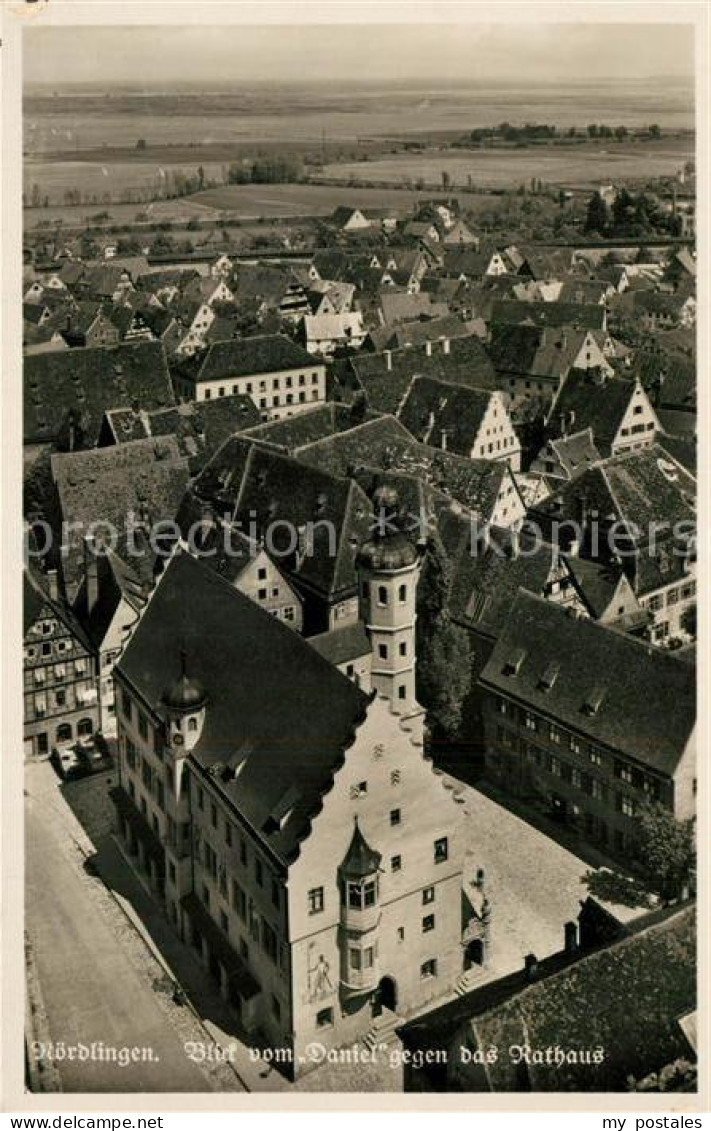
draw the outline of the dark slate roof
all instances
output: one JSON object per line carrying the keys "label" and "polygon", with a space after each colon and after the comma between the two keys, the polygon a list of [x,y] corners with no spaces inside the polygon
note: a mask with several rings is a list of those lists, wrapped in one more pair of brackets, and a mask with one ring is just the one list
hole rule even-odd
{"label": "dark slate roof", "polygon": [[294,860],[327,791],[365,715],[368,698],[299,636],[190,555],[179,551],[172,559],[117,666],[117,673],[160,715],[163,690],[181,673],[180,651],[185,647],[189,674],[202,684],[208,697],[204,728],[190,759],[241,814],[269,850],[282,861]]}
{"label": "dark slate roof", "polygon": [[[597,743],[627,755],[641,765],[670,777],[675,772],[695,724],[695,681],[693,669],[666,652],[634,638],[604,627],[594,620],[576,618],[557,605],[521,590],[481,677],[482,683],[556,720]],[[558,675],[552,687],[543,687],[542,676],[551,665],[558,666]],[[586,705],[594,700],[600,704],[594,714],[586,710]],[[515,674],[509,674],[516,658]]]}
{"label": "dark slate roof", "polygon": [[519,589],[524,588],[541,596],[556,561],[556,551],[551,544],[530,538],[523,530],[520,537],[521,554],[513,554],[511,531],[494,529],[490,532],[491,545],[486,546],[474,540],[471,524],[462,516],[450,511],[440,514],[439,533],[452,566],[452,586],[449,605],[451,614],[458,622],[494,638],[502,631]]}
{"label": "dark slate roof", "polygon": [[697,444],[694,437],[685,437],[662,434],[658,438],[659,446],[665,450],[679,463],[684,467],[687,472],[695,477],[697,473],[698,455]]}
{"label": "dark slate roof", "polygon": [[604,329],[606,312],[604,305],[598,304],[582,305],[557,301],[553,302],[535,302],[499,300],[492,305],[490,320],[499,324],[520,325],[525,324],[556,327],[567,326],[588,329]]}
{"label": "dark slate roof", "polygon": [[97,566],[99,586],[98,599],[89,613],[87,603],[87,593],[85,579],[81,584],[74,606],[74,613],[85,628],[96,649],[100,648],[111,625],[114,616],[122,600],[126,601],[137,614],[145,604],[149,594],[149,587],[140,575],[108,548],[105,553],[97,554]]}
{"label": "dark slate roof", "polygon": [[[68,530],[66,555],[62,555],[62,569],[67,596],[74,600],[83,576],[84,536],[95,523],[99,531],[108,524],[116,533],[118,541],[114,548],[120,556],[126,552],[126,534],[133,514],[136,523],[144,512],[151,523],[174,519],[189,480],[188,462],[180,455],[175,437],[163,436],[100,449],[52,455],[52,474],[56,485],[60,520],[75,525]],[[146,553],[152,563],[152,551]]]}
{"label": "dark slate roof", "polygon": [[360,480],[360,471],[398,472],[416,478],[473,511],[485,521],[489,519],[504,477],[509,474],[508,465],[499,461],[471,459],[417,442],[395,417],[385,416],[299,450],[297,454],[300,459],[340,476],[354,475]]}
{"label": "dark slate roof", "polygon": [[574,478],[591,465],[600,461],[602,457],[595,445],[591,428],[586,428],[569,435],[549,440],[552,449],[570,478]]}
{"label": "dark slate roof", "polygon": [[300,447],[346,430],[365,419],[372,419],[374,415],[359,407],[330,402],[298,413],[293,416],[269,421],[244,430],[243,435],[250,439],[260,441],[281,449],[290,454]]}
{"label": "dark slate roof", "polygon": [[103,415],[108,408],[128,404],[147,410],[173,405],[175,400],[162,343],[142,341],[107,347],[44,353],[29,356],[24,359],[24,439],[26,443],[61,441],[70,413],[76,422],[75,439],[77,446],[92,447],[96,444]]}
{"label": "dark slate roof", "polygon": [[[603,1048],[605,1054],[600,1064],[568,1063],[556,1069],[532,1063],[527,1070],[532,1092],[625,1092],[629,1075],[640,1079],[680,1058],[692,1059],[678,1020],[697,1006],[695,909],[688,908],[583,958],[566,969],[528,987],[472,1021],[469,1041],[481,1048],[526,1045],[542,1049],[554,1045],[564,1049]],[[486,1068],[492,1092],[517,1091],[521,1085],[514,1065],[508,1056],[500,1056],[495,1064]]]}
{"label": "dark slate roof", "polygon": [[260,414],[250,396],[232,395],[201,402],[186,402],[174,407],[147,412],[137,412],[124,408],[111,410],[106,415],[107,424],[116,443],[158,436],[174,436],[177,441],[180,454],[188,459],[191,473],[196,474],[230,436],[247,428],[259,421]]}
{"label": "dark slate roof", "polygon": [[25,638],[32,627],[41,618],[54,617],[61,621],[70,633],[87,652],[92,653],[92,643],[73,611],[63,600],[50,598],[43,584],[33,571],[25,570],[23,574],[23,638]]}
{"label": "dark slate roof", "polygon": [[277,334],[212,343],[196,368],[195,378],[198,383],[258,374],[274,373],[297,368],[323,366],[323,359],[315,358],[300,346],[282,335]]}
{"label": "dark slate roof", "polygon": [[422,345],[428,342],[440,342],[460,337],[465,338],[471,336],[471,332],[467,325],[457,315],[447,314],[448,315],[408,322],[401,322],[394,326],[385,325],[370,332],[368,338],[379,353],[385,349],[403,349]]}
{"label": "dark slate roof", "polygon": [[308,643],[322,656],[334,665],[340,665],[369,654],[371,650],[370,640],[361,621],[357,621],[353,624],[331,630],[308,638]]}
{"label": "dark slate roof", "polygon": [[447,436],[447,449],[466,456],[470,454],[492,397],[491,391],[449,384],[426,377],[415,377],[412,382],[404,399],[397,412],[398,418],[418,441],[438,445],[443,430]]}
{"label": "dark slate roof", "polygon": [[[291,578],[324,595],[353,589],[356,584],[355,558],[358,547],[367,537],[372,525],[372,510],[365,494],[354,482],[331,474],[318,463],[313,467],[241,437],[233,437],[219,451],[196,482],[194,495],[198,499],[216,500],[221,513],[228,511],[247,532],[255,525],[258,534],[270,525],[272,532],[271,548],[278,566]],[[313,532],[313,547],[294,565],[292,528],[307,525]],[[199,518],[199,506],[189,507],[185,504],[180,513],[181,525]],[[335,555],[332,551],[331,540],[335,538]],[[293,550],[289,556],[285,551],[289,546]]]}
{"label": "dark slate roof", "polygon": [[522,325],[502,325],[491,322],[491,337],[488,348],[493,365],[498,373],[514,373],[539,377],[559,378],[567,373],[572,366],[583,344],[585,331],[568,328],[537,327]]}
{"label": "dark slate roof", "polygon": [[592,433],[595,446],[605,455],[609,455],[612,443],[615,438],[635,392],[635,382],[622,378],[605,378],[596,371],[570,369],[550,409],[548,424],[554,434],[561,435],[561,417],[572,422],[570,426],[578,432],[589,428]]}
{"label": "dark slate roof", "polygon": [[578,555],[563,555],[564,560],[577,590],[592,616],[596,619],[601,618],[610,605],[624,576],[620,568],[611,563],[602,563],[583,558]]}
{"label": "dark slate roof", "polygon": [[446,354],[441,345],[433,344],[430,357],[424,348],[415,348],[392,351],[390,355],[382,354],[359,354],[350,359],[351,368],[372,409],[383,412],[395,413],[414,376],[426,376],[452,384],[494,390],[502,387],[486,350],[475,335],[451,340]]}
{"label": "dark slate roof", "polygon": [[348,849],[344,858],[339,867],[339,871],[344,877],[355,878],[362,878],[376,873],[380,866],[382,856],[367,843],[361,831],[356,817],[353,835]]}

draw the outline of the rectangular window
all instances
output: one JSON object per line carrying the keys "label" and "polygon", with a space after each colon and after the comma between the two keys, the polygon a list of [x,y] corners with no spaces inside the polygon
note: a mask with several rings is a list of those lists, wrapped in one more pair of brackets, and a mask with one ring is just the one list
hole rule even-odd
{"label": "rectangular window", "polygon": [[141,711],[138,715],[138,730],[141,737],[146,741],[148,737],[148,723],[146,718]]}
{"label": "rectangular window", "polygon": [[391,771],[390,778],[391,786],[398,786],[401,782],[401,773],[400,769],[395,769]]}
{"label": "rectangular window", "polygon": [[324,891],[323,887],[318,887],[308,891],[308,906],[309,914],[316,914],[322,912],[324,909]]}
{"label": "rectangular window", "polygon": [[572,752],[576,753],[580,753],[580,742],[578,738],[570,734],[569,739],[569,747]]}
{"label": "rectangular window", "polygon": [[211,823],[213,828],[217,829],[217,808],[215,804],[211,802]]}
{"label": "rectangular window", "polygon": [[246,922],[246,896],[244,891],[237,882],[232,880],[232,904],[235,911],[242,920]]}
{"label": "rectangular window", "polygon": [[437,961],[434,957],[423,962],[420,968],[420,975],[422,981],[430,978],[436,977],[437,973]]}
{"label": "rectangular window", "polygon": [[220,912],[220,925],[222,930],[224,934],[229,935],[229,922],[227,914],[222,910]]}
{"label": "rectangular window", "polygon": [[434,843],[434,862],[437,864],[446,861],[448,858],[448,837],[438,838]]}
{"label": "rectangular window", "polygon": [[232,827],[229,821],[225,820],[225,842],[228,847],[232,847]]}
{"label": "rectangular window", "polygon": [[388,592],[386,586],[378,586],[378,604],[382,606],[386,606],[388,602]]}
{"label": "rectangular window", "polygon": [[435,898],[435,888],[433,885],[422,890],[422,900],[423,906],[434,902]]}
{"label": "rectangular window", "polygon": [[130,721],[132,717],[132,702],[128,694],[124,690],[122,693],[122,712],[125,718]]}
{"label": "rectangular window", "polygon": [[598,767],[602,765],[602,756],[598,751],[591,747],[589,752],[589,756],[590,762]]}
{"label": "rectangular window", "polygon": [[264,877],[263,866],[261,860],[255,858],[255,876],[258,886],[263,887],[264,881]]}
{"label": "rectangular window", "polygon": [[527,712],[525,714],[525,724],[526,728],[535,732],[537,731],[537,721],[535,717],[531,713]]}
{"label": "rectangular window", "polygon": [[276,880],[272,878],[271,887],[271,900],[273,905],[278,909],[280,906],[280,891],[279,886]]}
{"label": "rectangular window", "polygon": [[264,920],[262,920],[262,942],[263,948],[272,962],[276,963],[278,954],[278,941],[276,933],[270,925]]}
{"label": "rectangular window", "polygon": [[242,865],[246,867],[248,863],[247,846],[244,838],[240,838],[240,861]]}
{"label": "rectangular window", "polygon": [[386,644],[378,644],[378,652],[379,658],[384,659],[388,659],[388,649]]}
{"label": "rectangular window", "polygon": [[435,915],[429,915],[422,918],[422,933],[427,933],[435,928]]}
{"label": "rectangular window", "polygon": [[402,866],[401,855],[396,855],[391,858],[391,871],[396,872],[400,871]]}
{"label": "rectangular window", "polygon": [[396,826],[401,824],[401,810],[398,808],[390,811],[389,817],[391,826]]}

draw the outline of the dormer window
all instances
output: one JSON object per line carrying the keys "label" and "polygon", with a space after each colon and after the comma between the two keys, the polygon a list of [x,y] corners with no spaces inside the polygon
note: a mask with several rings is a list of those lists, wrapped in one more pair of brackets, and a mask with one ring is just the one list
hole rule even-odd
{"label": "dormer window", "polygon": [[508,658],[504,665],[504,674],[514,676],[518,674],[526,655],[525,649],[516,649]]}
{"label": "dormer window", "polygon": [[605,688],[596,685],[592,690],[587,697],[583,706],[583,710],[587,715],[592,716],[597,714],[604,700],[606,692]]}
{"label": "dormer window", "polygon": [[539,682],[539,688],[545,692],[550,691],[554,686],[560,671],[560,665],[556,663],[551,663],[546,668]]}

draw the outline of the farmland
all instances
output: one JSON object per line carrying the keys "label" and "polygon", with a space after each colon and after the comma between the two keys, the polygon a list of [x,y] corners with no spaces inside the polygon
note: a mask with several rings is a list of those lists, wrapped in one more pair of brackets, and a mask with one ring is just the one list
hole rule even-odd
{"label": "farmland", "polygon": [[470,183],[481,188],[510,188],[538,177],[547,183],[574,188],[592,188],[604,182],[644,180],[655,177],[672,175],[693,156],[694,146],[692,135],[635,144],[586,144],[573,147],[540,146],[523,149],[505,149],[447,150],[400,154],[363,162],[330,164],[323,169],[323,176],[340,180],[387,182],[395,185],[422,180],[430,184],[442,183],[442,173],[449,175],[451,186],[466,186]]}

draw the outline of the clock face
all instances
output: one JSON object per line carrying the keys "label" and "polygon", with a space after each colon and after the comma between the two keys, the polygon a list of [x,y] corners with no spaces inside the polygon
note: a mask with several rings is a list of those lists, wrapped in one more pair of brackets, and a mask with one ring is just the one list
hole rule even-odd
{"label": "clock face", "polygon": [[184,739],[183,735],[178,733],[173,736],[173,744],[177,746],[182,746],[184,743]]}

